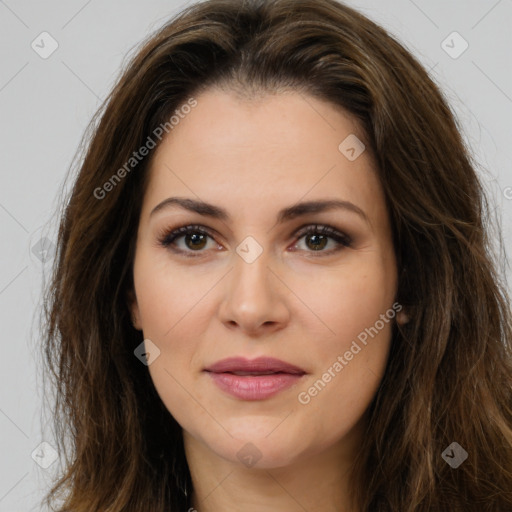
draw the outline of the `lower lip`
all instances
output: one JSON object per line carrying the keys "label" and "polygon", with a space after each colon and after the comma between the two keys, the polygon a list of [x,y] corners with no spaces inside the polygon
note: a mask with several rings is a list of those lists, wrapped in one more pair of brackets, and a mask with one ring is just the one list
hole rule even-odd
{"label": "lower lip", "polygon": [[268,375],[254,376],[241,376],[228,373],[219,373],[207,372],[218,387],[225,392],[243,400],[261,400],[269,398],[299,382],[303,375],[291,374],[284,373]]}

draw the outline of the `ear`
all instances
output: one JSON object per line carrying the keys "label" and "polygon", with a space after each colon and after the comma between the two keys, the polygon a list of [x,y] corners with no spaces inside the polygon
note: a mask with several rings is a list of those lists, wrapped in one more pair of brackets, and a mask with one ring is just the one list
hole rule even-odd
{"label": "ear", "polygon": [[398,312],[396,316],[396,320],[399,325],[403,325],[409,322],[410,318],[408,314],[406,313],[405,309],[402,309],[402,310]]}
{"label": "ear", "polygon": [[127,306],[131,316],[131,320],[133,325],[136,330],[142,330],[140,322],[140,315],[138,303],[133,289],[129,289],[127,293]]}

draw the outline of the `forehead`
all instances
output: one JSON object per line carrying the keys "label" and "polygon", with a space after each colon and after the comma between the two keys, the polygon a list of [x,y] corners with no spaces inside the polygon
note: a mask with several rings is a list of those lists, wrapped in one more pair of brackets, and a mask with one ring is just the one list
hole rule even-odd
{"label": "forehead", "polygon": [[267,95],[254,100],[241,99],[227,92],[210,90],[197,97],[197,105],[176,124],[159,146],[152,162],[144,208],[147,214],[149,209],[170,195],[196,196],[211,203],[222,204],[230,211],[230,205],[240,214],[253,208],[261,210],[281,209],[282,205],[329,196],[365,205],[368,215],[381,213],[384,200],[370,151],[366,149],[355,160],[347,158],[346,147],[365,141],[361,128],[354,118],[327,102],[296,92]]}

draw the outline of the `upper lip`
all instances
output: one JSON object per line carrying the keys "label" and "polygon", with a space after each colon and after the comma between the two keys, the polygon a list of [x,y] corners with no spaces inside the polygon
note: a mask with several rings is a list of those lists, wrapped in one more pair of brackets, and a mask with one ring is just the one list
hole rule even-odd
{"label": "upper lip", "polygon": [[285,373],[302,375],[307,373],[301,368],[275,358],[265,357],[261,357],[251,360],[241,357],[232,357],[221,360],[205,368],[205,371],[216,373],[237,372],[245,372],[257,374],[280,373]]}

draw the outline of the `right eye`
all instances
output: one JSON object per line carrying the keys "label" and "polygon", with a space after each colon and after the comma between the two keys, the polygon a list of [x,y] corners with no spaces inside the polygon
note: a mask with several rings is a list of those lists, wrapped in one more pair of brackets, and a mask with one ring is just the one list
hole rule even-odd
{"label": "right eye", "polygon": [[[170,231],[164,231],[158,238],[161,246],[171,249],[172,251],[184,254],[189,257],[195,257],[200,255],[192,254],[190,253],[201,253],[206,246],[209,238],[213,239],[213,233],[208,229],[203,226],[197,225],[186,225]],[[185,246],[179,247],[176,242],[182,238]]]}

